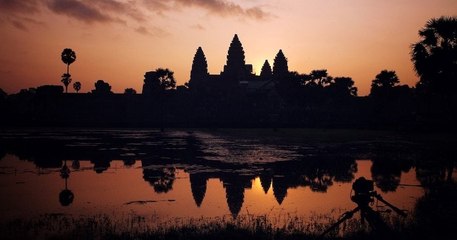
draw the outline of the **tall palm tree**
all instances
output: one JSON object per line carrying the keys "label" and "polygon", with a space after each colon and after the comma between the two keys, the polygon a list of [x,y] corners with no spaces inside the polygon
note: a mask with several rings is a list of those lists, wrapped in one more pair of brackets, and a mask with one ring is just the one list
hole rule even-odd
{"label": "tall palm tree", "polygon": [[73,63],[76,59],[76,55],[74,51],[73,50],[69,48],[65,48],[62,52],[61,55],[61,59],[67,66],[67,70],[66,75],[62,76],[62,82],[64,83],[67,93],[67,89],[68,85],[71,81],[69,71],[69,65]]}
{"label": "tall palm tree", "polygon": [[417,87],[422,90],[432,93],[445,94],[454,94],[457,87],[457,17],[441,17],[431,19],[426,23],[425,27],[419,30],[420,41],[411,46],[411,59],[414,65],[415,70],[419,76],[420,80]]}
{"label": "tall palm tree", "polygon": [[67,65],[67,74],[69,74],[69,65],[73,63],[76,59],[76,55],[74,51],[72,49],[68,48],[67,48],[62,51],[61,56],[62,61]]}

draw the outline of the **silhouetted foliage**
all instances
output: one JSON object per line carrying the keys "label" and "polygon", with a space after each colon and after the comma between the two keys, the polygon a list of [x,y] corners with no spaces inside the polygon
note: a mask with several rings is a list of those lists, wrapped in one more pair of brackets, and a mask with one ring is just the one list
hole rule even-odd
{"label": "silhouetted foliage", "polygon": [[8,95],[4,90],[0,88],[0,100],[2,100],[6,99],[6,98]]}
{"label": "silhouetted foliage", "polygon": [[370,94],[369,96],[372,104],[372,113],[370,113],[371,119],[375,125],[397,127],[413,120],[414,116],[414,109],[412,103],[412,90],[406,85],[399,85],[399,79],[394,71],[383,70],[378,74],[372,82]]}
{"label": "silhouetted foliage", "polygon": [[[61,54],[61,60],[67,65],[67,69],[66,76],[65,73],[62,77],[62,82],[63,82],[65,86],[65,90],[66,94],[68,92],[67,89],[68,86],[71,82],[70,76],[72,76],[69,73],[69,65],[73,63],[76,59],[76,55],[74,51],[72,49],[68,48],[67,48],[63,50]],[[67,79],[65,82],[64,80],[64,75],[66,78]],[[69,82],[68,79],[69,79],[70,79]]]}
{"label": "silhouetted foliage", "polygon": [[165,69],[159,68],[154,71],[146,72],[144,76],[145,77],[143,87],[143,94],[148,95],[152,95],[155,93],[173,89],[176,87],[176,82],[174,78],[174,73],[168,69]]}
{"label": "silhouetted foliage", "polygon": [[129,95],[133,95],[137,94],[136,90],[132,88],[127,88],[124,90],[124,94]]}
{"label": "silhouetted foliage", "polygon": [[71,75],[67,73],[64,73],[61,77],[61,81],[64,85],[65,87],[65,91],[67,94],[68,90],[67,89],[69,84],[72,82]]}
{"label": "silhouetted foliage", "polygon": [[111,88],[111,86],[106,82],[102,80],[98,80],[95,84],[95,89],[93,90],[92,91],[93,94],[97,94],[102,95],[110,94],[112,93]]}
{"label": "silhouetted foliage", "polygon": [[57,95],[62,94],[64,90],[62,86],[58,85],[43,85],[45,86],[40,86],[36,89],[36,93],[39,95]]}
{"label": "silhouetted foliage", "polygon": [[430,19],[423,29],[419,30],[420,41],[412,45],[411,55],[415,70],[420,78],[417,87],[418,90],[425,93],[451,95],[456,95],[457,83],[457,17],[442,17]]}
{"label": "silhouetted foliage", "polygon": [[308,78],[305,79],[305,85],[310,86],[314,86],[322,88],[329,86],[332,82],[333,81],[333,77],[329,76],[326,69],[321,69],[323,70],[312,70],[308,77]]}
{"label": "silhouetted foliage", "polygon": [[377,94],[374,92],[378,91],[382,91],[389,90],[398,85],[399,84],[399,80],[397,75],[396,75],[395,71],[382,70],[375,78],[372,82],[371,86],[371,90],[370,94]]}
{"label": "silhouetted foliage", "polygon": [[174,181],[176,177],[176,169],[173,167],[165,167],[167,168],[153,169],[143,169],[143,176],[144,180],[149,182],[151,186],[153,186],[155,192],[158,193],[166,193],[171,190],[172,190]]}
{"label": "silhouetted foliage", "polygon": [[78,93],[80,91],[81,87],[81,83],[78,81],[74,83],[73,86],[74,90]]}
{"label": "silhouetted foliage", "polygon": [[354,81],[349,77],[338,77],[334,78],[333,82],[329,87],[331,91],[333,96],[338,98],[351,97],[356,97],[357,95],[357,89],[354,85]]}
{"label": "silhouetted foliage", "polygon": [[59,201],[62,207],[63,206],[68,206],[72,203],[74,199],[74,195],[72,191],[67,189],[65,189],[61,191],[59,195]]}

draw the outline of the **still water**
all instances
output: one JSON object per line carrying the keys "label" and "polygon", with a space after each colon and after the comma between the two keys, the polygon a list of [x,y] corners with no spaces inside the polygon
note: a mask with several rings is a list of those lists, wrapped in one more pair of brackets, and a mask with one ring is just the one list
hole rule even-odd
{"label": "still water", "polygon": [[[330,141],[297,137],[302,134],[253,132],[240,134],[236,131],[203,131],[171,130],[163,132],[152,130],[44,130],[38,131],[5,131],[1,133],[0,188],[1,197],[0,204],[1,220],[6,221],[17,218],[28,218],[45,214],[68,214],[74,216],[104,214],[119,216],[130,214],[145,216],[154,216],[164,221],[172,219],[228,216],[234,218],[243,214],[252,214],[276,217],[289,214],[302,216],[327,215],[337,217],[356,206],[350,199],[353,180],[363,176],[375,181],[375,189],[384,199],[407,212],[413,211],[416,202],[426,191],[424,185],[429,178],[424,169],[416,169],[417,162],[426,154],[417,150],[424,148],[408,141],[391,143],[382,139],[349,141],[334,139]],[[383,204],[374,202],[373,208],[382,211],[390,209]],[[446,173],[452,177],[454,168]]]}

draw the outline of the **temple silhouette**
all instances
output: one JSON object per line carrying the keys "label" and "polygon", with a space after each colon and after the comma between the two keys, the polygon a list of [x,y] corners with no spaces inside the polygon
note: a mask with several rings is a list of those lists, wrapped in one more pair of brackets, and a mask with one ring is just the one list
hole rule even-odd
{"label": "temple silhouette", "polygon": [[245,63],[245,52],[237,34],[235,34],[230,44],[228,51],[226,65],[224,65],[223,70],[220,74],[210,74],[208,71],[208,64],[203,49],[198,47],[193,60],[189,83],[189,87],[192,91],[201,92],[212,91],[216,89],[228,91],[244,91],[248,92],[259,91],[274,91],[273,72],[278,73],[288,72],[287,61],[281,49],[279,51],[275,59],[273,71],[272,70],[268,60],[265,60],[259,76],[253,72],[253,65]]}
{"label": "temple silhouette", "polygon": [[[351,77],[333,77],[325,69],[313,70],[309,73],[301,73],[289,71],[287,58],[282,50],[278,51],[271,65],[266,59],[258,76],[253,71],[253,64],[246,63],[244,48],[237,34],[235,34],[228,49],[226,62],[219,74],[208,73],[208,64],[203,48],[198,46],[193,59],[189,80],[185,85],[177,86],[172,70],[160,68],[145,72],[141,94],[137,94],[135,89],[127,88],[124,93],[113,93],[108,82],[97,80],[94,85],[95,89],[86,93],[79,93],[81,86],[77,84],[76,93],[64,93],[63,86],[47,85],[22,90],[16,94],[0,96],[0,112],[4,113],[0,120],[0,124],[5,126],[26,127],[95,127],[110,128],[114,127],[131,128],[143,127],[172,128],[223,128],[227,127],[254,128],[349,128],[386,129],[416,131],[423,129],[455,129],[453,108],[438,104],[436,107],[427,107],[427,98],[421,98],[416,90],[405,85],[398,85],[398,78],[394,71],[385,70],[373,80],[372,91],[369,96],[357,96],[357,90]],[[395,80],[390,84],[382,85],[378,79],[387,74]]]}

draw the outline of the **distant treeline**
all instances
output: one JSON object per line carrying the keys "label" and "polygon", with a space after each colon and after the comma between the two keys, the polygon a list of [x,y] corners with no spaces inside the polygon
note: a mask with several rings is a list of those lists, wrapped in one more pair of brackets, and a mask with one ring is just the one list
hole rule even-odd
{"label": "distant treeline", "polygon": [[415,90],[404,86],[390,88],[366,97],[348,96],[314,92],[304,96],[303,99],[291,98],[291,93],[286,94],[290,99],[279,94],[273,94],[269,91],[262,92],[232,91],[198,94],[187,88],[180,87],[155,94],[138,94],[127,92],[123,94],[105,93],[63,93],[63,88],[58,86],[43,86],[36,89],[24,90],[16,94],[0,97],[0,108],[2,113],[1,122],[3,126],[48,126],[71,127],[212,127],[267,127],[271,128],[290,127],[352,128],[429,129],[452,127],[455,120],[455,109],[448,108],[455,105],[455,98],[453,104],[441,105],[440,101],[419,96]]}

